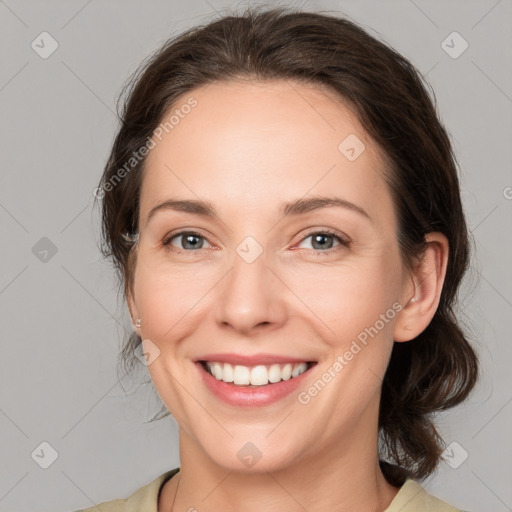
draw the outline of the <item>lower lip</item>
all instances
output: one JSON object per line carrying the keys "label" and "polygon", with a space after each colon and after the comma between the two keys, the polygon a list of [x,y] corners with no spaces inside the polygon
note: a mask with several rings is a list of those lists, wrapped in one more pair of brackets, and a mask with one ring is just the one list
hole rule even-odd
{"label": "lower lip", "polygon": [[300,375],[288,380],[262,386],[250,387],[237,386],[232,383],[228,383],[218,380],[214,377],[203,367],[201,363],[197,362],[198,369],[205,384],[211,392],[223,401],[233,406],[250,407],[257,407],[269,405],[276,402],[290,394],[298,388],[309,374],[312,367]]}

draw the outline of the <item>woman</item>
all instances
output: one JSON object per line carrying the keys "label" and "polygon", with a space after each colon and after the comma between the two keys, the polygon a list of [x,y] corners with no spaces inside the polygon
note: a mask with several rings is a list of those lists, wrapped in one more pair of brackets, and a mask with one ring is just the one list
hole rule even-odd
{"label": "woman", "polygon": [[345,511],[450,511],[459,510],[426,493],[419,482],[436,470],[444,447],[431,415],[462,402],[474,387],[478,371],[476,355],[459,326],[453,310],[459,285],[468,265],[468,234],[462,207],[456,165],[447,133],[415,68],[399,54],[344,18],[280,8],[271,10],[251,9],[195,28],[167,42],[135,75],[122,114],[122,123],[101,181],[103,250],[115,263],[135,328],[122,353],[128,364],[141,349],[158,395],[179,426],[180,465],[135,492],[129,499],[100,504],[101,510],[124,511],[230,510]]}

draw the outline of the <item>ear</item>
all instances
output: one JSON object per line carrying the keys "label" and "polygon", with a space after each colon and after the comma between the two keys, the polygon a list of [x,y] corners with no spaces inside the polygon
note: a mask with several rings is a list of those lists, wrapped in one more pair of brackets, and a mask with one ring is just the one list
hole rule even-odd
{"label": "ear", "polygon": [[139,317],[138,310],[135,303],[133,296],[133,291],[134,290],[130,289],[127,294],[127,302],[131,318],[132,325],[136,333],[141,337],[141,328],[136,326],[135,324],[137,320]]}
{"label": "ear", "polygon": [[424,253],[410,275],[413,284],[405,285],[401,302],[404,306],[397,317],[394,327],[394,341],[400,342],[409,341],[415,338],[428,326],[436,311],[439,303],[445,277],[449,252],[449,242],[443,233],[433,232],[427,234],[425,239],[428,245]]}

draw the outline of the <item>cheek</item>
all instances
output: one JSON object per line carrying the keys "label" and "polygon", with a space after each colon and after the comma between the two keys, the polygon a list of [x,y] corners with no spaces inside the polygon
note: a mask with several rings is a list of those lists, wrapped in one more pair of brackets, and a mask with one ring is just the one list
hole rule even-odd
{"label": "cheek", "polygon": [[[398,295],[400,279],[398,256],[390,250],[386,253],[357,258],[342,264],[316,264],[311,262],[288,266],[277,265],[274,269],[286,285],[280,294],[277,289],[270,300],[282,301],[291,315],[309,319],[310,326],[326,340],[351,340],[366,328],[374,324],[392,305]],[[157,273],[148,266],[141,264],[136,269],[134,289],[139,316],[143,319],[143,336],[158,341],[178,339],[197,328],[198,317],[204,316],[205,310],[214,307],[211,297],[216,295],[215,285],[222,282],[223,271],[200,263],[196,265],[184,266]],[[283,286],[277,279],[276,287]],[[220,301],[223,297],[215,296]]]}
{"label": "cheek", "polygon": [[141,264],[137,269],[135,277],[134,290],[139,315],[143,320],[143,335],[147,338],[154,339],[156,343],[169,337],[176,338],[184,334],[190,327],[191,323],[206,301],[202,300],[216,281],[210,276],[196,271],[192,272],[185,269],[179,271],[157,274]]}
{"label": "cheek", "polygon": [[[305,279],[303,275],[295,275],[294,290],[296,294],[317,319],[317,323],[322,324],[327,339],[337,339],[337,343],[353,339],[367,327],[375,324],[379,319],[381,314],[385,314],[396,300],[398,296],[400,277],[396,265],[392,264],[383,257],[337,267],[319,266],[311,277]],[[384,331],[390,329],[390,324],[386,323]]]}

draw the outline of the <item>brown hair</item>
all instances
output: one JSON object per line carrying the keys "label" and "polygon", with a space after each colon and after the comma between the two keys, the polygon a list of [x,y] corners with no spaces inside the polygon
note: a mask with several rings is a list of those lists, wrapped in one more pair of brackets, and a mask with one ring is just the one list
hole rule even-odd
{"label": "brown hair", "polygon": [[[409,266],[425,247],[425,234],[434,231],[442,232],[449,241],[450,253],[445,280],[438,308],[430,324],[413,342],[395,343],[388,368],[383,381],[379,417],[381,468],[390,483],[400,486],[408,475],[421,480],[434,471],[441,458],[443,442],[434,425],[432,414],[463,402],[474,386],[478,375],[478,360],[455,316],[456,294],[469,262],[469,237],[461,202],[456,162],[447,133],[436,115],[435,94],[431,100],[419,73],[409,61],[351,21],[340,17],[279,7],[272,9],[247,8],[241,15],[232,14],[191,29],[169,40],[132,75],[124,89],[127,96],[120,114],[121,124],[99,185],[102,191],[102,250],[105,257],[112,257],[124,295],[131,289],[136,252],[122,234],[137,234],[140,190],[145,159],[132,157],[142,147],[180,96],[200,86],[219,81],[290,79],[330,89],[355,111],[364,128],[380,148],[386,162],[385,177],[390,187],[399,221],[398,239],[404,264]],[[138,361],[134,355],[142,340],[133,332],[123,348],[121,359],[129,373]]]}

